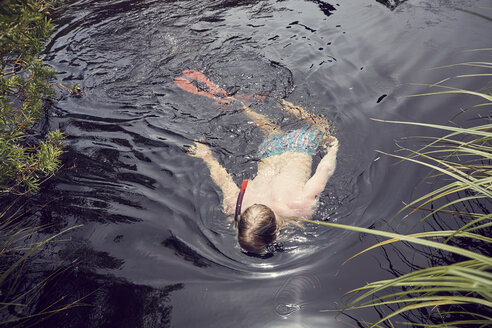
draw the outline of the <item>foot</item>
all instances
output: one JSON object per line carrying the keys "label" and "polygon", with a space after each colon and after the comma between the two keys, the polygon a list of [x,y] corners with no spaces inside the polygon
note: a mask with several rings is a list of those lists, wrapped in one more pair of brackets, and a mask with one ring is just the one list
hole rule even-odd
{"label": "foot", "polygon": [[324,116],[320,115],[313,114],[306,111],[303,107],[294,105],[290,102],[286,101],[285,99],[281,99],[281,108],[287,112],[293,115],[299,119],[303,120],[310,125],[315,127],[322,131],[325,135],[330,135],[330,126],[328,122]]}
{"label": "foot", "polygon": [[188,155],[190,156],[204,159],[213,155],[209,147],[206,145],[195,141],[193,145],[190,146],[187,152]]}
{"label": "foot", "polygon": [[202,73],[195,70],[183,70],[183,76],[174,78],[174,83],[182,89],[188,92],[207,97],[211,98],[215,100],[220,103],[230,104],[231,102],[237,100],[234,98],[227,95],[226,91],[222,89],[215,84],[211,81]]}

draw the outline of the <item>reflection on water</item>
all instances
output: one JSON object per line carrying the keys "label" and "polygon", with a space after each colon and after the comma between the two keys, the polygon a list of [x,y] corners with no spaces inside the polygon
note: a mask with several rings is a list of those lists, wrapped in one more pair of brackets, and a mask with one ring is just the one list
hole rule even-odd
{"label": "reflection on water", "polygon": [[192,249],[185,243],[181,241],[177,238],[175,236],[171,236],[165,240],[162,244],[164,246],[174,250],[176,256],[180,257],[184,260],[192,262],[194,266],[201,267],[208,267],[212,264],[208,260]]}
{"label": "reflection on water", "polygon": [[[446,266],[470,260],[469,258],[453,253],[409,243],[398,242],[393,244],[382,246],[378,257],[381,266],[388,273],[390,278],[400,277],[407,273],[431,267]],[[474,221],[474,217],[457,215],[465,209],[467,213],[477,213],[490,214],[491,204],[490,200],[485,199],[473,199],[462,202],[457,202],[446,208],[451,212],[436,213],[414,226],[407,226],[399,231],[406,233],[428,231],[455,231]],[[445,320],[449,322],[463,322],[470,319],[470,313],[477,313],[482,316],[488,316],[492,312],[489,307],[479,304],[463,304],[457,305],[448,304],[439,307],[439,311],[427,307],[408,310],[401,314],[406,322],[421,322],[424,317],[426,322],[438,325],[443,322],[442,314],[447,313]],[[445,244],[471,250],[477,254],[490,255],[490,247],[485,243],[477,239],[456,237],[449,240]],[[449,195],[443,199],[433,201],[433,210],[457,200],[473,196],[470,191]],[[450,182],[446,178],[439,176],[433,176],[426,179],[435,186],[434,191]],[[388,304],[386,312],[399,310],[407,304]],[[474,232],[484,236],[490,235],[490,226],[474,230]],[[391,292],[411,291],[408,286],[393,288]],[[372,236],[368,238],[374,240],[373,245],[385,239]],[[382,292],[379,296],[377,292],[374,297],[386,296],[390,293]],[[423,294],[413,293],[411,297],[423,296]],[[442,295],[449,295],[447,290]],[[442,286],[438,281],[436,286]]]}
{"label": "reflection on water", "polygon": [[146,327],[152,326],[159,327],[171,327],[171,312],[173,307],[169,302],[169,296],[174,292],[183,288],[183,284],[176,284],[158,288],[132,284],[122,279],[97,274],[83,270],[77,270],[73,269],[64,274],[64,279],[53,279],[49,281],[37,303],[37,309],[41,310],[53,306],[53,301],[62,299],[65,303],[78,302],[78,306],[73,310],[69,310],[70,315],[58,315],[49,317],[38,324],[47,327]]}
{"label": "reflection on water", "polygon": [[387,7],[392,10],[394,10],[397,6],[406,1],[407,0],[376,0]]}
{"label": "reflection on water", "polygon": [[320,283],[316,279],[309,276],[293,276],[288,278],[285,282],[278,290],[275,295],[275,312],[281,316],[287,316],[293,313],[293,312],[301,310],[303,305],[303,297],[307,297],[311,292],[313,290],[319,287]]}
{"label": "reflection on water", "polygon": [[[102,1],[87,0],[68,3],[56,15],[57,30],[45,58],[59,73],[59,80],[68,85],[79,83],[84,93],[80,98],[61,95],[50,117],[50,126],[62,129],[68,137],[64,170],[44,186],[39,202],[52,201],[42,212],[42,220],[69,226],[79,222],[85,225],[72,235],[74,242],[58,253],[61,258],[78,264],[68,269],[59,288],[50,288],[39,298],[40,307],[66,294],[97,306],[70,310],[70,321],[57,315],[42,325],[53,326],[59,320],[72,327],[218,326],[225,326],[232,320],[248,327],[303,326],[345,325],[351,319],[335,317],[335,312],[319,312],[337,306],[342,293],[381,274],[371,259],[341,266],[367,240],[355,234],[312,226],[288,231],[266,257],[250,257],[238,249],[232,224],[219,210],[220,194],[210,179],[204,163],[185,154],[192,140],[205,140],[238,183],[256,172],[256,151],[262,136],[240,111],[182,91],[172,81],[186,69],[198,69],[231,94],[268,94],[266,101],[250,104],[285,128],[296,125],[293,118],[284,116],[277,106],[283,97],[331,120],[341,145],[337,170],[321,197],[316,219],[365,226],[379,226],[399,208],[401,200],[408,200],[422,170],[409,165],[392,166],[392,160],[379,157],[374,149],[394,150],[393,140],[418,131],[374,122],[369,118],[441,121],[438,110],[450,105],[447,99],[406,101],[398,96],[411,90],[398,88],[402,82],[435,82],[444,78],[441,71],[423,71],[425,67],[448,64],[451,55],[468,59],[474,55],[454,52],[466,48],[479,48],[484,37],[481,22],[446,7],[431,12],[415,5],[416,1],[384,1],[389,8],[400,5],[395,12],[373,0],[343,2],[325,1],[178,1]],[[362,312],[355,316],[359,320],[374,319],[378,314]],[[460,29],[466,44],[457,43],[455,33]]]}

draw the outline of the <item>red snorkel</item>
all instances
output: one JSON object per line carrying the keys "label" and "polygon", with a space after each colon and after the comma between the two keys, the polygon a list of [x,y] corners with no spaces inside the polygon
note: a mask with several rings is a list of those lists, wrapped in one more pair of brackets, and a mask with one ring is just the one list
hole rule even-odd
{"label": "red snorkel", "polygon": [[240,217],[241,211],[241,207],[244,195],[248,182],[248,180],[243,180],[241,186],[238,196],[236,204],[236,206],[234,218],[235,225],[237,226],[238,220],[239,215]]}

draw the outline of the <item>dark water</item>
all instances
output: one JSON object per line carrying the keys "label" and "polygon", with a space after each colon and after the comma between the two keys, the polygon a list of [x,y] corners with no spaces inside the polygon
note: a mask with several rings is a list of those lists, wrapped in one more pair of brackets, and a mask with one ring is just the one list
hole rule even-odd
{"label": "dark water", "polygon": [[[395,160],[378,154],[375,150],[395,151],[395,139],[432,131],[375,122],[369,118],[445,123],[460,107],[472,103],[468,98],[440,97],[409,99],[400,97],[423,89],[405,83],[435,83],[457,71],[425,69],[478,58],[482,55],[461,50],[486,47],[491,31],[487,21],[455,9],[450,6],[476,10],[488,1],[299,1],[72,1],[56,14],[57,31],[47,50],[46,61],[59,72],[59,81],[69,86],[78,82],[83,91],[82,97],[61,96],[49,119],[51,128],[61,128],[68,138],[63,171],[43,187],[43,201],[53,201],[42,212],[42,222],[57,222],[61,228],[83,223],[69,241],[57,245],[56,255],[72,265],[58,280],[53,280],[39,297],[37,306],[39,310],[61,297],[73,301],[84,297],[84,306],[51,317],[39,324],[49,327],[344,327],[358,324],[348,316],[322,310],[341,308],[342,293],[376,279],[393,277],[392,273],[409,271],[406,260],[418,256],[410,250],[393,255],[375,252],[342,265],[346,259],[375,240],[369,236],[314,226],[285,232],[269,258],[254,258],[242,253],[236,245],[233,227],[220,210],[220,195],[202,162],[185,154],[185,146],[195,139],[206,140],[237,183],[254,175],[256,166],[255,150],[261,141],[260,133],[239,110],[223,108],[209,99],[186,93],[172,83],[186,69],[197,69],[231,93],[270,95],[265,101],[251,105],[287,128],[297,123],[275,107],[281,97],[330,119],[341,144],[337,170],[322,194],[316,219],[368,227],[397,228],[384,226],[403,203],[431,186],[418,183],[427,171],[409,164],[393,165]],[[358,321],[377,320],[379,313],[371,310],[347,312]],[[452,83],[473,88],[472,81],[464,79]],[[397,227],[402,231],[413,223],[412,218]]]}

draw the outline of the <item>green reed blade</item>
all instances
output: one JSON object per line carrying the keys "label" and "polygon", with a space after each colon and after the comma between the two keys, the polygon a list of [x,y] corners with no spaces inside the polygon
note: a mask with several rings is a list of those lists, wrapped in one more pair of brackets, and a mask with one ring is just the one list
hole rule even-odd
{"label": "green reed blade", "polygon": [[[492,124],[482,125],[478,127],[466,128],[461,128],[442,125],[426,123],[410,122],[398,121],[394,121],[384,120],[372,118],[371,120],[387,123],[395,124],[399,124],[412,125],[433,128],[443,130],[451,131],[467,135],[478,135],[487,137],[492,138],[492,132],[482,131],[483,130],[488,130],[492,129]],[[492,102],[492,97],[491,100]]]}
{"label": "green reed blade", "polygon": [[379,152],[381,153],[390,156],[402,159],[423,165],[445,174],[457,180],[467,186],[471,189],[484,194],[488,196],[488,197],[492,197],[492,190],[488,190],[484,188],[477,184],[472,183],[476,179],[468,175],[468,179],[460,175],[454,173],[432,164],[419,160],[411,159],[401,156],[393,154],[389,154],[384,152]]}
{"label": "green reed blade", "polygon": [[[458,264],[454,264],[446,266],[440,266],[422,269],[415,271],[393,279],[373,282],[365,286],[350,291],[345,294],[348,295],[366,290],[369,290],[351,301],[351,304],[356,304],[382,290],[394,287],[401,282],[413,282],[423,278],[427,281],[432,281],[436,277],[442,279],[445,281],[456,281],[463,282],[468,280],[473,284],[473,279],[469,280],[471,276],[476,276],[481,281],[488,278],[483,286],[488,286],[481,292],[485,295],[489,295],[491,290],[490,277],[484,276],[483,270],[492,268],[489,265],[479,269],[468,269],[464,274],[458,269],[465,268]],[[372,300],[364,303],[365,304],[372,302]],[[395,293],[399,295],[403,292]]]}
{"label": "green reed blade", "polygon": [[467,257],[473,259],[480,261],[489,265],[492,265],[492,258],[467,250],[458,247],[435,242],[422,239],[410,236],[403,235],[395,233],[387,232],[341,224],[296,218],[291,218],[294,220],[336,228],[355,231],[390,238],[406,241],[422,245],[439,249]]}
{"label": "green reed blade", "polygon": [[12,265],[1,275],[0,276],[0,286],[2,285],[4,281],[12,272],[12,271],[22,263],[30,256],[36,251],[44,245],[48,243],[59,236],[69,231],[80,227],[84,225],[78,225],[66,229],[37,244],[36,246],[31,249]]}

